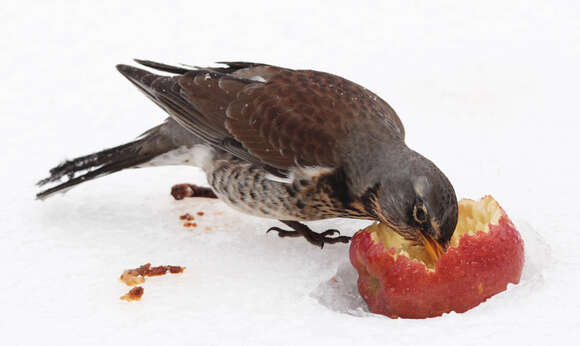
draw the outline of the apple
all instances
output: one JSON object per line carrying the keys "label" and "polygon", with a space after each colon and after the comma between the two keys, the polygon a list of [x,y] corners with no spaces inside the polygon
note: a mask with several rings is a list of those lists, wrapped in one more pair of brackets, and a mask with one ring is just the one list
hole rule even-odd
{"label": "apple", "polygon": [[394,318],[423,318],[439,316],[450,311],[462,313],[480,304],[490,297],[505,290],[509,283],[517,284],[521,276],[524,260],[524,251],[522,238],[505,212],[491,196],[486,196],[478,201],[464,199],[459,202],[459,213],[458,222],[448,250],[434,261],[422,245],[406,240],[387,226],[378,222],[357,232],[352,239],[350,250],[350,261],[358,272],[358,288],[361,295],[366,302],[371,312],[381,314]]}

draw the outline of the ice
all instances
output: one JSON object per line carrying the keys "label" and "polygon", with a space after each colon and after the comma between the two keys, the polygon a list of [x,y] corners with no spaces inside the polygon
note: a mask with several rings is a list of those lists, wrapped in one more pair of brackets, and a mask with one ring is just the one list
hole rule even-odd
{"label": "ice", "polygon": [[366,304],[358,292],[357,285],[358,273],[348,260],[340,263],[336,274],[326,281],[320,284],[311,294],[319,303],[336,312],[345,313],[360,317],[367,316],[370,314]]}
{"label": "ice", "polygon": [[543,280],[543,271],[555,264],[551,252],[550,245],[530,224],[523,220],[516,219],[514,223],[522,236],[524,241],[525,249],[525,259],[521,282],[521,286],[530,285],[537,283],[541,283]]}
{"label": "ice", "polygon": [[[487,1],[474,6],[473,2],[276,2],[207,2],[177,1],[165,4],[144,1],[50,2],[7,1],[1,5],[2,51],[0,62],[2,74],[0,145],[0,263],[0,344],[5,345],[388,345],[572,345],[577,343],[580,282],[580,235],[578,231],[579,151],[578,82],[580,78],[580,9],[574,1]],[[368,313],[355,288],[356,274],[348,263],[348,245],[340,244],[318,249],[300,239],[282,239],[265,229],[283,224],[240,214],[216,200],[174,201],[168,192],[174,183],[205,184],[205,176],[195,167],[153,167],[126,171],[92,181],[43,202],[34,200],[35,183],[60,161],[130,141],[162,121],[167,116],[114,69],[116,63],[131,63],[132,58],[210,67],[214,61],[250,61],[331,72],[359,83],[389,102],[405,124],[407,145],[433,160],[448,175],[460,197],[478,198],[492,193],[524,234],[527,257],[522,282],[468,312],[423,320],[392,319]],[[143,300],[129,303],[118,299],[129,289],[117,279],[123,270],[147,263],[185,265],[185,273],[147,279]],[[366,223],[354,221],[331,220],[311,223],[314,230],[337,228],[349,236]],[[196,219],[197,227],[184,227],[179,215],[204,211],[205,215]]]}

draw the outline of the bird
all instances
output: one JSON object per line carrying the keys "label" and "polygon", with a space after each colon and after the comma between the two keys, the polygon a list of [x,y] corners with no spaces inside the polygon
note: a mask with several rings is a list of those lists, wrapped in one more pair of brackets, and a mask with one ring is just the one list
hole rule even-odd
{"label": "bird", "polygon": [[131,142],[64,162],[50,170],[50,176],[38,182],[38,186],[46,188],[35,196],[42,200],[58,192],[63,192],[81,183],[125,169],[165,165],[189,165],[201,168],[205,173],[210,187],[176,183],[170,192],[176,200],[191,197],[207,197],[218,198],[233,208],[251,215],[278,220],[290,228],[270,227],[281,237],[303,237],[312,244],[322,247],[326,244],[348,243],[351,238],[334,229],[318,233],[310,229],[304,222],[332,218],[373,220],[385,224],[406,239],[423,246],[432,257],[437,258],[448,248],[458,217],[457,197],[450,181],[434,163],[406,145],[404,127],[399,117],[389,104],[371,91],[353,82],[333,74],[312,70],[291,69],[262,63],[236,62],[221,62],[219,67],[176,66],[146,60],[134,59],[139,67],[124,64],[116,65],[117,70],[169,116],[161,124],[147,131]]}

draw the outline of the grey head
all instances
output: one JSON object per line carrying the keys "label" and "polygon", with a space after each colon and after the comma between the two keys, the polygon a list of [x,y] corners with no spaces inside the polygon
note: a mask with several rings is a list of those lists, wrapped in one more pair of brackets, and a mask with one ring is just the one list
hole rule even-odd
{"label": "grey head", "polygon": [[437,258],[448,247],[457,223],[458,213],[458,207],[456,195],[453,187],[448,179],[435,164],[421,155],[407,148],[401,152],[407,158],[396,161],[399,163],[392,167],[390,174],[386,174],[381,178],[376,194],[380,208],[378,213],[382,221],[392,225],[395,230],[407,239],[421,241],[429,252]]}
{"label": "grey head", "polygon": [[367,156],[364,162],[360,161],[356,170],[351,170],[352,186],[361,198],[366,208],[375,218],[389,226],[406,239],[416,241],[425,245],[427,251],[434,257],[438,258],[448,247],[457,223],[458,207],[456,195],[453,187],[447,178],[436,165],[418,153],[410,149],[402,142],[396,143],[390,142],[383,146],[375,142],[374,150],[368,147],[364,148],[368,152],[372,152],[372,157]]}

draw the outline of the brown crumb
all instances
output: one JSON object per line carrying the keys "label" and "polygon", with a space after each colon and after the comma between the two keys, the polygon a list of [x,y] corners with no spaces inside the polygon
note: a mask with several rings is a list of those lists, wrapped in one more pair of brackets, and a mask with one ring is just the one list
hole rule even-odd
{"label": "brown crumb", "polygon": [[157,276],[164,275],[166,274],[168,269],[167,266],[159,266],[155,267],[152,267],[150,271],[147,274],[147,276]]}
{"label": "brown crumb", "polygon": [[184,222],[184,227],[197,227],[197,223],[193,222],[186,222],[185,224]]}
{"label": "brown crumb", "polygon": [[126,271],[121,275],[120,280],[129,286],[133,286],[144,283],[145,281],[144,277],[139,275],[136,271]]}
{"label": "brown crumb", "polygon": [[207,231],[211,231],[211,227],[207,226],[203,228],[205,229],[203,230]]}
{"label": "brown crumb", "polygon": [[145,275],[149,272],[151,265],[150,263],[146,263],[138,268],[134,269],[139,275]]}
{"label": "brown crumb", "polygon": [[188,213],[187,213],[185,214],[184,214],[179,217],[181,219],[179,220],[184,220],[191,221],[195,219],[196,218],[192,215]]}
{"label": "brown crumb", "polygon": [[144,291],[143,287],[139,286],[135,286],[137,287],[134,287],[127,293],[120,298],[121,300],[132,301],[140,300],[144,292]]}
{"label": "brown crumb", "polygon": [[168,268],[170,273],[174,274],[181,273],[186,269],[185,267],[177,266],[173,266],[169,265]]}
{"label": "brown crumb", "polygon": [[336,278],[334,277],[333,277],[329,280],[332,282],[337,283],[338,282]]}
{"label": "brown crumb", "polygon": [[149,270],[152,264],[148,263],[146,264],[134,269],[129,269],[124,271],[120,277],[120,280],[129,286],[133,286],[144,283],[145,281],[144,277]]}
{"label": "brown crumb", "polygon": [[196,214],[199,216],[203,216],[205,213],[202,211],[198,211]]}
{"label": "brown crumb", "polygon": [[129,286],[133,286],[144,283],[146,276],[156,276],[165,275],[168,271],[172,273],[182,273],[185,269],[185,267],[177,266],[163,266],[151,267],[151,263],[146,263],[148,264],[143,265],[138,268],[125,270],[121,276],[120,280]]}

